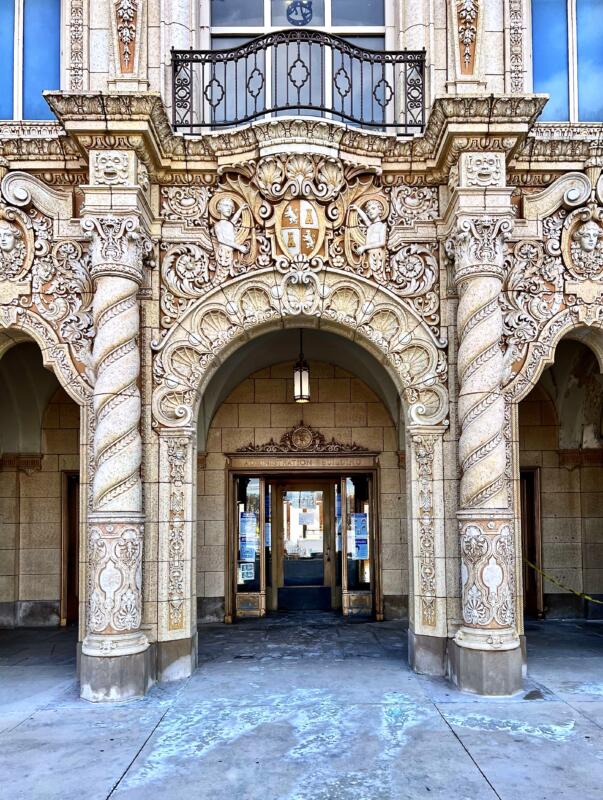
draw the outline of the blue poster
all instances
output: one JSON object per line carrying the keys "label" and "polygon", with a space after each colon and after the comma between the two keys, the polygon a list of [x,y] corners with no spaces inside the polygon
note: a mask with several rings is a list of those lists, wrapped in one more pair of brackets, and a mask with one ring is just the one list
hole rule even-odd
{"label": "blue poster", "polygon": [[255,561],[258,547],[257,522],[257,515],[253,512],[240,512],[239,537],[240,561]]}
{"label": "blue poster", "polygon": [[354,535],[354,560],[365,560],[369,558],[368,541],[368,519],[366,513],[352,513],[351,518]]}

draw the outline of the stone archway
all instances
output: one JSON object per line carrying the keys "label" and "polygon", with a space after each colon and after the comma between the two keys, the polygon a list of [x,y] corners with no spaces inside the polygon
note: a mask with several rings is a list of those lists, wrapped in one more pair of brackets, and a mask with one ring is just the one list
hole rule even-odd
{"label": "stone archway", "polygon": [[580,321],[570,308],[552,320],[544,327],[541,337],[530,344],[524,365],[516,374],[505,390],[506,411],[505,432],[510,454],[507,467],[509,498],[514,517],[516,568],[517,581],[516,604],[516,615],[520,634],[524,634],[523,625],[523,583],[524,565],[522,561],[522,524],[520,494],[520,430],[519,411],[520,403],[538,387],[546,369],[554,365],[559,344],[567,340],[580,343],[587,346],[593,354],[600,369],[603,373],[603,326],[599,323],[587,325]]}
{"label": "stone archway", "polygon": [[159,487],[159,560],[167,563],[159,595],[167,599],[166,613],[159,620],[158,641],[193,639],[196,631],[192,576],[193,530],[196,462],[196,419],[202,395],[219,366],[246,342],[265,333],[285,328],[319,328],[349,339],[375,357],[391,377],[406,412],[408,495],[408,518],[411,525],[409,562],[412,566],[409,593],[412,663],[418,670],[443,672],[447,625],[445,598],[445,567],[443,477],[443,442],[448,408],[444,343],[440,342],[413,307],[362,277],[313,268],[306,264],[283,273],[269,269],[235,279],[193,303],[156,346],[158,352],[154,365],[153,417],[159,436],[159,474],[165,477]]}

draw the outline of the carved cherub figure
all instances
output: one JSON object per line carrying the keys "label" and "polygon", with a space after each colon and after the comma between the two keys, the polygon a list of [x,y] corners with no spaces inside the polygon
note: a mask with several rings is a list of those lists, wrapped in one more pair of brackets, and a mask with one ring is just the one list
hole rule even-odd
{"label": "carved cherub figure", "polygon": [[383,204],[379,200],[371,199],[362,207],[353,204],[351,208],[356,211],[361,222],[366,227],[365,240],[364,244],[359,245],[357,251],[359,255],[368,254],[369,274],[373,274],[378,278],[385,280],[386,258],[387,228],[386,222],[382,219],[384,212]]}
{"label": "carved cherub figure", "polygon": [[219,219],[213,226],[214,234],[218,244],[216,251],[216,260],[219,268],[227,269],[231,276],[234,276],[235,251],[244,254],[250,250],[248,244],[237,242],[238,224],[242,213],[248,206],[244,203],[236,210],[235,202],[229,197],[223,197],[216,205],[216,210],[219,215]]}
{"label": "carved cherub figure", "polygon": [[25,259],[25,244],[23,240],[21,232],[17,225],[5,219],[0,219],[0,277],[6,279],[14,278],[19,273],[23,266]]}
{"label": "carved cherub figure", "polygon": [[603,228],[595,221],[591,219],[581,225],[572,235],[571,252],[573,263],[585,276],[591,277],[603,271]]}

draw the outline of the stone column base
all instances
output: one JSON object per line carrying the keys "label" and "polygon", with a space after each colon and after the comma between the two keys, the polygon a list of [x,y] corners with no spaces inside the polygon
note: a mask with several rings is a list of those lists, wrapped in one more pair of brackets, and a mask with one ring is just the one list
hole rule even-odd
{"label": "stone column base", "polygon": [[471,649],[459,646],[456,641],[450,640],[448,650],[448,663],[450,678],[455,685],[463,691],[484,695],[495,696],[512,695],[522,690],[522,653],[520,647],[500,651]]}
{"label": "stone column base", "polygon": [[116,656],[95,656],[80,652],[79,663],[80,694],[82,698],[92,702],[115,702],[143,697],[155,681],[155,645],[151,645],[141,652]]}
{"label": "stone column base", "polygon": [[156,642],[157,654],[157,681],[173,681],[188,677],[192,674],[197,665],[198,635],[196,631],[190,638]]}
{"label": "stone column base", "polygon": [[408,629],[409,665],[416,673],[443,677],[446,673],[446,658],[447,638],[418,634]]}

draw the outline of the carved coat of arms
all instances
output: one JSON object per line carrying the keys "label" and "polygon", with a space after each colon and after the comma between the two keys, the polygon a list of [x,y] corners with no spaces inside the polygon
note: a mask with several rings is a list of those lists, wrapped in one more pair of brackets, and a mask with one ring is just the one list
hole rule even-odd
{"label": "carved coat of arms", "polygon": [[275,229],[277,241],[280,249],[284,255],[291,259],[300,256],[310,259],[317,255],[324,255],[325,223],[323,210],[311,201],[303,199],[292,199],[282,203],[276,208],[275,223]]}

